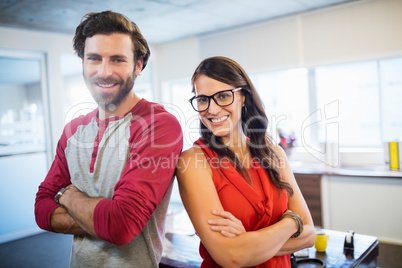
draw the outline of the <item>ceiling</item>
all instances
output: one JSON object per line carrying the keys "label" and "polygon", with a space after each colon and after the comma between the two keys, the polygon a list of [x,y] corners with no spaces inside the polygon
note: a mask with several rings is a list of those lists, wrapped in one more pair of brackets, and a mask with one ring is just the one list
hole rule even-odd
{"label": "ceiling", "polygon": [[[95,12],[110,10],[124,14],[138,25],[149,44],[159,44],[193,36],[198,36],[283,17],[358,0],[213,0],[0,0],[0,26],[60,33],[74,35],[75,29],[85,14],[89,12]],[[39,79],[39,73],[35,70],[39,67],[33,68],[26,68],[27,64],[33,64],[37,66],[38,62],[30,62],[0,58],[0,84],[16,83],[28,84]],[[20,73],[25,70],[24,74]]]}
{"label": "ceiling", "polygon": [[138,25],[149,44],[159,44],[192,36],[197,36],[282,17],[357,0],[231,0],[95,0],[0,0],[0,26],[64,33],[73,35],[83,15],[89,12],[94,12],[110,10],[124,14]]}

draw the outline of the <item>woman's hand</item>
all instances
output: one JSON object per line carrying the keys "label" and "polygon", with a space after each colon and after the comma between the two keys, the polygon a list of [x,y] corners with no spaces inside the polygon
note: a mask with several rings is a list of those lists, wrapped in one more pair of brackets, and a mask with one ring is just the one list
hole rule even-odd
{"label": "woman's hand", "polygon": [[246,231],[241,221],[239,220],[235,217],[229,212],[220,210],[212,210],[212,214],[216,216],[219,216],[223,219],[209,219],[207,223],[211,225],[211,230],[215,231],[216,232],[220,232],[223,236],[228,237],[235,237],[240,235],[246,232]]}

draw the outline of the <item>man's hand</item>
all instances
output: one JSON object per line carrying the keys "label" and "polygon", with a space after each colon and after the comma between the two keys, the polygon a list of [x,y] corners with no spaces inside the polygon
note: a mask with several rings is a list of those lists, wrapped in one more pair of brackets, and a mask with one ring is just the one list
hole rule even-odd
{"label": "man's hand", "polygon": [[59,199],[59,202],[63,208],[64,208],[74,221],[81,228],[87,233],[95,237],[97,237],[94,227],[93,216],[95,208],[99,201],[104,198],[92,198],[87,195],[74,186],[75,185],[70,184],[67,188],[68,188]]}
{"label": "man's hand", "polygon": [[218,210],[213,210],[211,214],[222,217],[220,218],[222,219],[212,219],[208,220],[208,224],[212,225],[211,226],[211,230],[218,232],[220,232],[223,236],[228,237],[235,237],[240,235],[246,232],[246,231],[241,221],[234,217],[230,212]]}

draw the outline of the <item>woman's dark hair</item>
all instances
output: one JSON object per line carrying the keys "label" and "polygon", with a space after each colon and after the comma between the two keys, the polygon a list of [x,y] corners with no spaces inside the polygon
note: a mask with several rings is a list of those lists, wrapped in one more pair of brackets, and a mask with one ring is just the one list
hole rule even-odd
{"label": "woman's dark hair", "polygon": [[[204,60],[199,64],[192,77],[192,92],[195,93],[195,82],[200,75],[204,75],[210,78],[237,88],[242,88],[242,92],[245,97],[245,101],[241,116],[242,126],[243,132],[249,140],[249,148],[251,154],[261,165],[268,173],[271,180],[278,189],[286,189],[291,196],[293,194],[293,190],[290,184],[282,179],[279,167],[279,158],[274,149],[275,145],[267,134],[268,120],[266,115],[260,98],[250,79],[243,68],[239,64],[233,60],[225,57],[212,57]],[[200,126],[201,138],[206,145],[217,154],[220,159],[229,159],[234,165],[237,170],[245,179],[248,183],[252,183],[249,178],[248,174],[241,162],[231,150],[223,144],[222,139],[214,135],[201,121]]]}
{"label": "woman's dark hair", "polygon": [[140,59],[143,58],[143,64],[142,69],[144,69],[150,55],[150,50],[146,40],[141,33],[139,27],[133,22],[123,15],[121,14],[110,11],[103,11],[105,12],[93,13],[87,13],[83,18],[81,22],[76,29],[76,32],[73,41],[73,47],[79,57],[83,59],[84,55],[85,41],[96,34],[104,34],[121,33],[130,35],[133,44],[134,54],[134,64]]}

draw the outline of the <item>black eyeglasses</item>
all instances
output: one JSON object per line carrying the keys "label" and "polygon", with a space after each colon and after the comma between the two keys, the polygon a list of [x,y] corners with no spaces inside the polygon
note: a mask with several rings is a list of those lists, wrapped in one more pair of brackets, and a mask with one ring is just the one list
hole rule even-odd
{"label": "black eyeglasses", "polygon": [[213,99],[216,104],[221,107],[223,107],[231,105],[234,101],[234,92],[241,90],[243,88],[235,88],[237,89],[232,89],[220,91],[210,96],[202,95],[192,97],[189,101],[195,111],[200,112],[206,111],[209,108],[210,104],[210,100]]}

